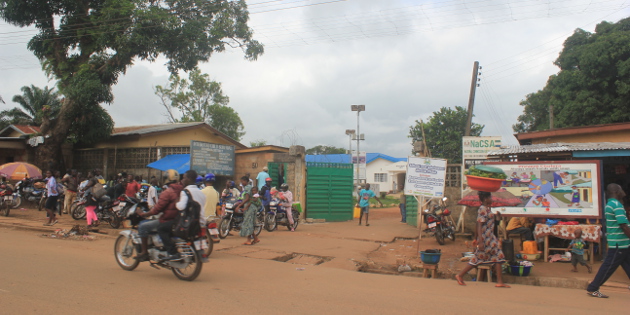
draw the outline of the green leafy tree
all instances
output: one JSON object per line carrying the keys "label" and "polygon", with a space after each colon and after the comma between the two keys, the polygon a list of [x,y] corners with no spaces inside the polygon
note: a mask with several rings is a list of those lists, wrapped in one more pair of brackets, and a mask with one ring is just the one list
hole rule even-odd
{"label": "green leafy tree", "polygon": [[37,163],[44,167],[63,167],[61,145],[72,132],[72,124],[78,122],[77,127],[88,128],[73,132],[78,141],[91,142],[110,136],[113,126],[111,119],[100,105],[113,102],[112,87],[134,62],[140,60],[155,61],[161,56],[165,57],[168,69],[173,75],[179,70],[189,71],[195,69],[198,63],[206,61],[216,52],[223,52],[227,46],[240,47],[244,52],[246,59],[254,60],[263,53],[263,46],[252,38],[252,31],[247,24],[249,18],[245,1],[209,0],[197,1],[147,0],[0,0],[0,18],[11,24],[22,27],[35,27],[38,32],[29,42],[27,46],[41,62],[44,69],[51,78],[57,80],[57,86],[64,99],[59,115],[47,125],[42,125],[42,133],[49,136],[44,144],[36,149],[42,160]]}
{"label": "green leafy tree", "polygon": [[529,95],[519,104],[525,107],[523,114],[518,117],[517,122],[512,128],[518,133],[550,129],[550,109],[553,109],[553,127],[558,128],[624,122],[630,121],[630,112],[627,107],[630,102],[630,17],[615,23],[603,22],[597,25],[594,34],[578,28],[564,43],[564,48],[554,63],[561,70],[556,74],[551,76],[543,89]]}
{"label": "green leafy tree", "polygon": [[227,106],[229,102],[229,98],[223,94],[220,83],[209,79],[208,74],[202,74],[199,68],[189,72],[188,80],[181,78],[176,74],[170,76],[168,86],[164,87],[159,85],[155,86],[155,94],[159,96],[162,104],[167,109],[167,116],[171,122],[205,122],[234,139],[239,141],[245,133],[243,124],[237,112],[232,108]]}
{"label": "green leafy tree", "polygon": [[267,145],[267,141],[263,139],[258,139],[250,142],[250,147],[256,147],[263,146]]}
{"label": "green leafy tree", "polygon": [[345,154],[347,150],[343,148],[333,147],[335,146],[319,145],[318,145],[313,147],[306,150],[306,154],[312,155],[331,154]]}
{"label": "green leafy tree", "polygon": [[3,128],[10,124],[19,124],[40,126],[44,122],[56,118],[61,107],[61,101],[59,96],[53,89],[49,89],[47,86],[42,89],[33,85],[21,87],[22,95],[15,95],[12,100],[21,106],[0,112],[0,128]]}
{"label": "green leafy tree", "polygon": [[[433,112],[433,116],[430,117],[424,125],[424,130],[427,146],[431,152],[433,157],[447,159],[449,163],[462,163],[462,137],[464,137],[467,118],[467,110],[457,105],[454,110],[450,108],[442,107],[439,111]],[[414,141],[419,141],[423,140],[420,121],[416,120],[415,125],[410,127],[409,136]],[[485,126],[476,123],[472,123],[470,136],[479,136]]]}

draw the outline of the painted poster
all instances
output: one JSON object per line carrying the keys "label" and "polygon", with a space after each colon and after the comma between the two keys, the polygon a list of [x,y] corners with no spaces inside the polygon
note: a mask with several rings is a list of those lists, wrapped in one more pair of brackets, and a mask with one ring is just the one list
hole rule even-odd
{"label": "painted poster", "polygon": [[500,149],[502,144],[502,136],[464,136],[462,139],[462,159],[463,163],[462,180],[462,190],[466,190],[468,186],[464,174],[472,165],[480,165],[489,161],[500,161],[498,160],[491,160],[487,159],[488,152]]}
{"label": "painted poster", "polygon": [[500,191],[509,192],[521,201],[518,205],[511,207],[495,207],[503,214],[521,216],[583,218],[600,218],[602,213],[601,194],[600,166],[599,161],[563,161],[553,162],[538,161],[534,162],[494,162],[484,163],[503,169],[507,177],[502,186]]}
{"label": "painted poster", "polygon": [[406,177],[404,189],[405,195],[417,195],[431,198],[436,197],[443,197],[444,193],[446,173],[447,161],[443,159],[437,159],[421,157],[409,157],[408,159]]}

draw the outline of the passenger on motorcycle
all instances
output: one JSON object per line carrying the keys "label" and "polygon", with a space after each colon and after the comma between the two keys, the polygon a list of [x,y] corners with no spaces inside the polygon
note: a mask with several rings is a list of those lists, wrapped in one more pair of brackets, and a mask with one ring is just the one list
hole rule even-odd
{"label": "passenger on motorcycle", "polygon": [[280,196],[281,204],[283,208],[286,212],[287,217],[291,226],[291,230],[293,233],[294,229],[293,227],[294,225],[294,219],[292,215],[292,212],[293,198],[292,194],[289,190],[289,188],[288,184],[284,183],[280,186],[282,193]]}
{"label": "passenger on motorcycle", "polygon": [[[188,205],[189,199],[185,191],[187,190],[190,194],[193,200],[199,204],[200,208],[200,212],[199,221],[202,228],[206,225],[205,207],[206,201],[206,197],[196,184],[196,180],[198,176],[197,172],[193,170],[189,170],[184,173],[182,183],[185,187],[180,193],[179,200],[176,204],[176,208],[179,210],[185,210]],[[170,239],[170,234],[172,230],[172,224],[168,227],[169,241],[172,245],[168,245],[161,233],[166,233],[166,225],[158,227],[158,231],[162,240],[166,247],[167,252],[171,255],[166,259],[171,260],[176,260],[180,258],[180,254],[176,250],[175,244]]]}
{"label": "passenger on motorcycle", "polygon": [[147,249],[149,232],[157,230],[159,235],[166,248],[171,250],[173,255],[175,247],[171,239],[170,235],[173,222],[178,213],[176,204],[184,186],[179,182],[179,173],[174,170],[170,169],[165,172],[164,184],[168,187],[159,196],[157,204],[149,211],[145,213],[137,213],[144,218],[162,213],[159,219],[142,221],[138,227],[138,234],[141,238],[141,242],[142,250],[135,258],[141,261],[145,261],[149,258]]}

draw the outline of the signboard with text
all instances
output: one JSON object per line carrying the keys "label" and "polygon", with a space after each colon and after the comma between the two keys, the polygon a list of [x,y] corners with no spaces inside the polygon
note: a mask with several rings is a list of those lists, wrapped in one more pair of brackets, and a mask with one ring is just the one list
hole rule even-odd
{"label": "signboard with text", "polygon": [[500,149],[502,141],[502,136],[464,136],[462,139],[462,159],[463,163],[462,172],[462,189],[465,190],[467,186],[464,174],[471,165],[480,165],[490,161],[499,161],[497,160],[488,160],[487,157],[488,152]]}
{"label": "signboard with text", "polygon": [[447,161],[443,159],[437,159],[421,157],[409,157],[408,159],[406,176],[404,190],[405,195],[417,195],[431,198],[436,197],[443,197],[444,195]]}
{"label": "signboard with text", "polygon": [[229,176],[234,176],[235,160],[235,147],[231,145],[217,144],[192,140],[191,143],[191,160],[190,164],[191,168],[201,174],[212,173],[216,175]]}
{"label": "signboard with text", "polygon": [[356,149],[352,151],[351,159],[352,163],[354,166],[354,180],[357,181],[357,167],[358,167],[358,179],[361,180],[366,180],[366,151],[360,151],[359,154],[359,161],[358,166],[357,165],[357,156]]}

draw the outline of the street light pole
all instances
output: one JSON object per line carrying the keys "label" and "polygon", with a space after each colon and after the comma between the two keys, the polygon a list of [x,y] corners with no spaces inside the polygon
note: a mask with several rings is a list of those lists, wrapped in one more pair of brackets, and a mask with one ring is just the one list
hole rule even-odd
{"label": "street light pole", "polygon": [[348,154],[352,155],[352,136],[356,134],[356,130],[352,129],[346,129],[346,135],[349,135],[349,149]]}
{"label": "street light pole", "polygon": [[356,179],[357,187],[360,182],[359,174],[360,154],[360,143],[361,137],[359,120],[360,114],[361,111],[365,111],[365,105],[351,105],[351,110],[357,112],[357,129],[356,133],[357,143],[357,162]]}

